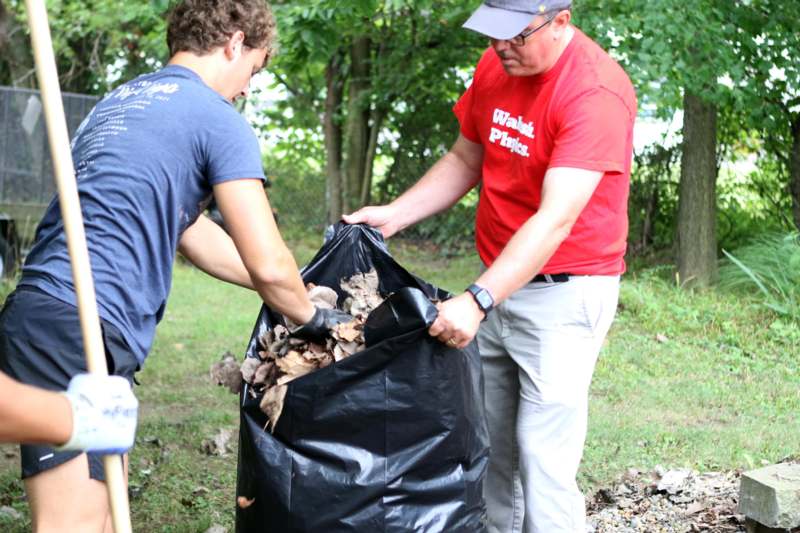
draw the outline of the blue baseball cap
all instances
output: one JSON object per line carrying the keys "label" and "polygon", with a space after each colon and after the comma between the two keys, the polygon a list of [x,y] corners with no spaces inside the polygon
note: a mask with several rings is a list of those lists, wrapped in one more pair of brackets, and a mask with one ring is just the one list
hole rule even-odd
{"label": "blue baseball cap", "polygon": [[564,9],[568,9],[571,5],[571,0],[486,0],[462,26],[494,39],[511,39],[523,31],[536,16]]}

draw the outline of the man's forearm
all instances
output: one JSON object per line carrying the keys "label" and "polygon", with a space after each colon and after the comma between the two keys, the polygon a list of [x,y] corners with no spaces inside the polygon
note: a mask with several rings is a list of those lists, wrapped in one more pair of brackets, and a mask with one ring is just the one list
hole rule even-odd
{"label": "man's forearm", "polygon": [[236,251],[236,256],[241,259],[252,283],[265,302],[297,324],[305,324],[314,314],[315,308],[309,299],[294,258],[281,237],[271,211],[267,198],[259,181],[249,179],[227,181],[214,187],[214,193]]}
{"label": "man's forearm", "polygon": [[384,238],[388,238],[405,228],[417,222],[446,209],[454,204],[480,181],[484,148],[460,135],[449,151],[432,166],[415,185],[390,204],[377,206],[366,206],[351,214],[343,214],[343,219],[349,224],[364,223],[380,230]]}
{"label": "man's forearm", "polygon": [[187,259],[200,269],[212,276],[223,281],[236,284],[247,288],[254,289],[253,283],[247,270],[232,239],[222,228],[202,214],[196,222],[185,231],[181,238],[179,250]]}
{"label": "man's forearm", "polygon": [[275,248],[269,263],[251,273],[255,289],[268,305],[297,324],[303,324],[309,320],[314,313],[314,307],[308,298],[307,292],[302,280],[297,273],[298,268],[293,256],[287,248],[283,247],[280,251]]}
{"label": "man's forearm", "polygon": [[518,229],[489,269],[477,280],[477,284],[488,289],[497,303],[503,300],[512,293],[526,284],[543,268],[562,243],[569,235],[573,225],[589,200],[602,177],[603,173],[563,167],[550,169],[546,174],[542,194],[542,201],[538,212],[530,218]]}
{"label": "man's forearm", "polygon": [[557,218],[544,213],[532,216],[515,234],[491,266],[476,280],[477,284],[488,289],[497,304],[515,291],[527,284],[545,265],[568,235],[570,227],[562,224]]}

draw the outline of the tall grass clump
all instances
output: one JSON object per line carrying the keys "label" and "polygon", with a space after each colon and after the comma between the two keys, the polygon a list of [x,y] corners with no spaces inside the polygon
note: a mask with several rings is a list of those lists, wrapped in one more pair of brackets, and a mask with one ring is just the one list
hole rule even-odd
{"label": "tall grass clump", "polygon": [[728,260],[720,267],[720,285],[729,288],[741,288],[758,293],[766,306],[782,316],[800,321],[800,233],[794,232],[787,234],[771,234],[765,235],[731,253],[722,250]]}

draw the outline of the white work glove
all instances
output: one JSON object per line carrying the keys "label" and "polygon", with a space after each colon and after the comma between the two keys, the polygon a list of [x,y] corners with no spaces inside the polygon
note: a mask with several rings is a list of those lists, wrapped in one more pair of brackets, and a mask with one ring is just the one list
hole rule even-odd
{"label": "white work glove", "polygon": [[73,416],[73,430],[69,441],[55,450],[79,450],[97,452],[105,454],[117,454],[124,453],[133,446],[137,421],[138,402],[131,389],[129,382],[123,377],[89,374],[80,374],[72,377],[67,390],[64,394],[70,402]]}

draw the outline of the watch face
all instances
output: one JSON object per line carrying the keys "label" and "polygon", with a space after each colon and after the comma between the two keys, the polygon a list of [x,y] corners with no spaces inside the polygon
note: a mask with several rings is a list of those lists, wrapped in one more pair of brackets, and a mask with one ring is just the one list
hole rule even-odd
{"label": "watch face", "polygon": [[472,294],[478,306],[486,313],[493,308],[494,302],[490,293],[484,288],[473,284],[468,287],[468,291]]}
{"label": "watch face", "polygon": [[477,300],[480,305],[484,310],[490,308],[493,303],[491,297],[485,289],[482,289],[475,294]]}

